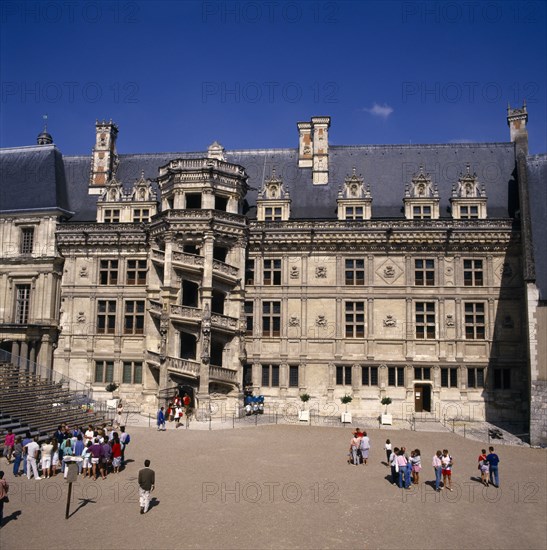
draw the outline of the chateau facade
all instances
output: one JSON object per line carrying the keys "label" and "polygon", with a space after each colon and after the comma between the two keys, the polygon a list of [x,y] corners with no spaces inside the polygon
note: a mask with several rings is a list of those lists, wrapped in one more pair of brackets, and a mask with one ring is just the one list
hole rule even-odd
{"label": "chateau facade", "polygon": [[203,153],[117,154],[118,127],[112,122],[97,122],[94,148],[90,156],[63,157],[44,130],[35,146],[1,149],[2,175],[0,213],[0,347],[4,351],[55,370],[90,386],[99,399],[110,381],[120,385],[119,396],[150,413],[178,385],[193,393],[199,406],[208,405],[229,413],[240,410],[244,389],[265,396],[266,405],[296,411],[301,393],[312,395],[311,407],[325,415],[339,414],[341,396],[352,395],[352,413],[375,418],[382,410],[381,397],[391,397],[393,416],[403,419],[417,412],[474,420],[529,421],[532,442],[547,441],[546,284],[545,220],[546,155],[528,156],[526,107],[508,110],[509,143],[378,146],[329,146],[330,117],[315,117],[299,124],[296,149],[227,151],[216,141]]}

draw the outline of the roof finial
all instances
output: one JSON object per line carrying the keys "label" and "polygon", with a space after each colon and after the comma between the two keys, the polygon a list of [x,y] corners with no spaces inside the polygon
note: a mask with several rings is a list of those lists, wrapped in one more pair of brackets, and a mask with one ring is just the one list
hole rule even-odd
{"label": "roof finial", "polygon": [[44,121],[44,127],[43,132],[47,133],[47,125],[48,115],[46,114],[45,113],[42,117]]}

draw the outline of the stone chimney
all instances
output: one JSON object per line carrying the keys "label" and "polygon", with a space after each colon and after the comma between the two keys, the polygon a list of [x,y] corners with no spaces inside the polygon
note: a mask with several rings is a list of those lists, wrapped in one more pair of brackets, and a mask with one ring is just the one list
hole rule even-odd
{"label": "stone chimney", "polygon": [[118,127],[110,120],[109,122],[96,120],[96,141],[94,149],[93,147],[91,172],[89,184],[89,194],[100,194],[108,181],[112,178],[116,171],[118,163],[118,158],[116,150],[116,140],[118,132]]}
{"label": "stone chimney", "polygon": [[328,147],[328,130],[330,126],[330,117],[312,117],[311,121],[313,134],[313,185],[323,185],[328,183],[329,170]]}
{"label": "stone chimney", "polygon": [[526,104],[524,100],[522,108],[512,108],[508,103],[507,114],[507,122],[510,128],[510,141],[516,143],[518,149],[522,149],[525,154],[528,154],[528,135],[526,126],[528,119]]}
{"label": "stone chimney", "polygon": [[299,132],[299,157],[298,164],[299,168],[311,168],[313,165],[312,134],[312,126],[311,122],[298,122],[297,125]]}

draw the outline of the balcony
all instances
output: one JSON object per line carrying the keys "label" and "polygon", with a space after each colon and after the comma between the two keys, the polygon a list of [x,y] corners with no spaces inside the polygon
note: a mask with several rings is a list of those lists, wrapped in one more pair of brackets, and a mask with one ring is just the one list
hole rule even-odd
{"label": "balcony", "polygon": [[155,300],[149,299],[148,302],[149,306],[148,309],[150,313],[151,314],[155,317],[159,318],[161,316],[162,310],[162,306],[161,302]]}
{"label": "balcony", "polygon": [[236,283],[239,276],[239,270],[235,267],[218,260],[213,260],[213,274],[214,276],[224,280],[229,283],[234,284]]}
{"label": "balcony", "polygon": [[211,365],[209,371],[209,375],[210,381],[215,382],[221,382],[239,385],[237,378],[237,371],[218,366]]}
{"label": "balcony", "polygon": [[182,252],[174,251],[172,254],[172,260],[174,267],[182,267],[196,273],[202,273],[205,259],[201,256],[196,255]]}
{"label": "balcony", "polygon": [[163,265],[165,260],[165,255],[164,251],[157,249],[152,249],[151,252],[151,260],[161,265]]}
{"label": "balcony", "polygon": [[176,321],[197,324],[201,322],[203,313],[201,309],[189,306],[177,305],[171,305],[170,310],[171,317]]}
{"label": "balcony", "polygon": [[216,313],[211,313],[211,325],[213,328],[221,330],[227,332],[231,332],[237,330],[238,326],[239,319]]}
{"label": "balcony", "polygon": [[166,360],[166,365],[167,371],[177,374],[181,374],[187,376],[197,379],[200,373],[200,363],[196,361],[181,358],[167,357]]}

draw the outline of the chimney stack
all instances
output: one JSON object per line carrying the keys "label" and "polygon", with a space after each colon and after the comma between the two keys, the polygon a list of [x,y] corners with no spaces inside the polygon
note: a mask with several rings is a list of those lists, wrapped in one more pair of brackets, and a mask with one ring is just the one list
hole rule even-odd
{"label": "chimney stack", "polygon": [[116,140],[118,132],[118,127],[110,120],[109,122],[96,120],[96,143],[92,155],[92,163],[89,187],[89,194],[100,194],[102,189],[115,173],[118,163],[118,158],[116,150]]}
{"label": "chimney stack", "polygon": [[313,129],[313,185],[322,185],[328,183],[329,168],[328,155],[328,130],[330,126],[330,117],[312,117],[311,121]]}
{"label": "chimney stack", "polygon": [[312,134],[312,126],[311,122],[298,122],[297,125],[299,132],[299,162],[298,164],[299,168],[311,168],[313,165]]}
{"label": "chimney stack", "polygon": [[507,113],[507,122],[510,128],[510,141],[516,143],[517,147],[522,149],[526,155],[528,152],[528,135],[526,126],[528,119],[526,104],[524,100],[522,108],[511,108],[510,104],[508,104]]}

